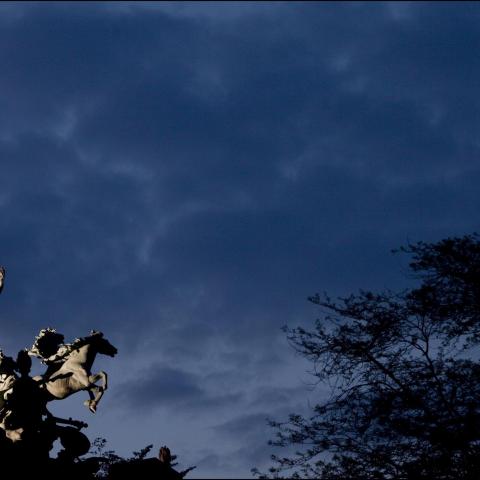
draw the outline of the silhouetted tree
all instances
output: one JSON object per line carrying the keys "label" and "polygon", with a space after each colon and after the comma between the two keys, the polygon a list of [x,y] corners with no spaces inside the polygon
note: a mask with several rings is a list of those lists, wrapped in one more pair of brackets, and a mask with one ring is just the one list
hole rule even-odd
{"label": "silhouetted tree", "polygon": [[313,363],[315,377],[320,382],[328,381],[331,388],[331,397],[315,406],[310,418],[292,414],[286,422],[270,422],[276,430],[276,439],[270,443],[277,446],[298,446],[300,451],[289,457],[272,456],[274,465],[266,476],[313,477],[328,479],[352,478],[377,479],[480,479],[480,367],[478,347],[480,342],[480,236],[474,234],[458,238],[449,238],[436,243],[420,242],[398,250],[411,256],[410,269],[416,282],[413,288],[397,293],[390,291],[375,293],[363,291],[356,295],[333,300],[326,295],[316,295],[308,300],[321,307],[323,314],[313,330],[298,328],[285,330],[294,349]]}

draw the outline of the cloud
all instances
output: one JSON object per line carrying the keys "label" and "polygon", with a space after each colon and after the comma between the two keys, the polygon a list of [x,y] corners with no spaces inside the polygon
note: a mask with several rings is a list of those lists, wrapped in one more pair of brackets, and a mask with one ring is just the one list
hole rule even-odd
{"label": "cloud", "polygon": [[166,406],[171,410],[175,410],[179,413],[203,410],[207,411],[213,409],[224,407],[233,408],[243,396],[239,393],[212,392],[202,384],[202,377],[179,369],[156,365],[152,365],[143,376],[140,372],[130,381],[120,385],[116,389],[119,402],[125,408],[129,408],[141,415],[148,411],[159,407]]}

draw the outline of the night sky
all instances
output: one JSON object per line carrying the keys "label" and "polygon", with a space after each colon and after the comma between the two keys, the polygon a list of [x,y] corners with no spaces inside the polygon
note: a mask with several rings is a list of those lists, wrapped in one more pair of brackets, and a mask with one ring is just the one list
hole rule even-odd
{"label": "night sky", "polygon": [[70,341],[97,328],[119,349],[117,358],[98,357],[93,370],[107,370],[111,384],[94,417],[83,406],[84,392],[51,406],[52,412],[88,421],[88,437],[105,436],[110,447],[124,456],[153,442],[155,451],[166,443],[179,456],[180,467],[198,466],[188,477],[246,477],[254,466],[266,471],[272,449],[266,444],[273,434],[265,418],[282,419],[291,411],[305,412],[326,389],[311,386],[307,363],[292,352],[281,329],[282,325],[311,327],[320,313],[306,298],[322,290],[338,296],[362,289],[399,288],[407,283],[406,260],[390,251],[409,242],[470,233],[479,229],[480,184],[480,8],[479,4],[339,3],[207,3],[110,3],[0,4],[0,263],[7,268],[6,286],[0,298],[0,345],[8,356],[31,344],[42,327],[55,327]]}

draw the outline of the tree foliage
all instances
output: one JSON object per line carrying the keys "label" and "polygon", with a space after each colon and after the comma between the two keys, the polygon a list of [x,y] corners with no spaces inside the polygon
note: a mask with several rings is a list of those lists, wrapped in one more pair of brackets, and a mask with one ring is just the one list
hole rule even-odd
{"label": "tree foliage", "polygon": [[312,362],[316,379],[331,385],[330,397],[315,406],[310,419],[294,414],[285,422],[270,422],[276,430],[276,439],[270,443],[277,446],[297,446],[300,451],[289,457],[273,457],[274,465],[266,477],[292,476],[330,479],[349,478],[378,479],[453,479],[480,478],[480,365],[477,348],[480,342],[480,237],[475,234],[457,238],[449,238],[436,243],[419,242],[396,251],[409,255],[414,287],[401,292],[386,291],[379,293],[364,291],[348,297],[333,300],[326,295],[317,295],[309,299],[321,308],[323,314],[312,330],[301,328],[285,329],[288,339],[295,350]]}

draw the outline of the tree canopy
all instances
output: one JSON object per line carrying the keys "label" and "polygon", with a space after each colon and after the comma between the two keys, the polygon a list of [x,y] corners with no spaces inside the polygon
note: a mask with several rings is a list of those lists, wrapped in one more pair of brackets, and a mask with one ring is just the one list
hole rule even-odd
{"label": "tree canopy", "polygon": [[278,446],[296,446],[299,451],[295,455],[283,457],[273,456],[273,465],[266,477],[292,477],[388,479],[455,479],[480,478],[480,363],[477,349],[480,342],[480,236],[473,234],[432,243],[420,242],[400,248],[397,252],[409,255],[413,287],[400,292],[386,291],[378,293],[363,291],[345,298],[332,299],[326,294],[313,296],[309,300],[320,307],[322,315],[313,329],[285,328],[289,341],[295,350],[312,362],[314,375],[319,382],[327,382],[331,387],[330,396],[316,405],[309,418],[294,413],[285,422],[271,421],[277,436],[270,444]]}

